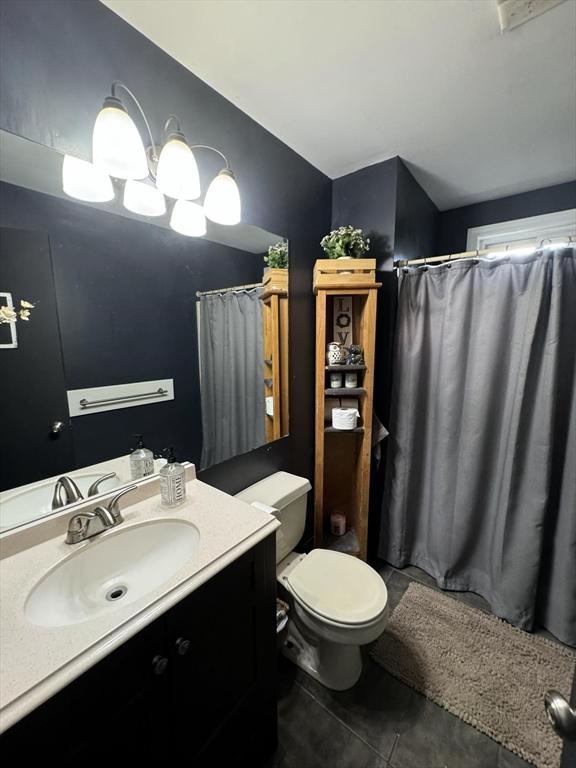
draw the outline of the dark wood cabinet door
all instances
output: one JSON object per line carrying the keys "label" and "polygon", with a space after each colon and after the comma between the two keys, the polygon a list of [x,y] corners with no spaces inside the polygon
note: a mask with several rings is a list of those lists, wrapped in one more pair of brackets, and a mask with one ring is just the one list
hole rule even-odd
{"label": "dark wood cabinet door", "polygon": [[162,757],[164,743],[168,741],[170,725],[167,715],[166,701],[169,694],[169,679],[170,667],[165,628],[165,617],[160,617],[129,641],[89,670],[66,690],[70,707],[76,713],[88,714],[91,725],[86,729],[84,738],[79,738],[72,762],[82,756],[106,760],[108,765],[124,760],[140,759],[146,761]]}
{"label": "dark wood cabinet door", "polygon": [[175,752],[196,753],[212,738],[222,722],[226,720],[256,684],[258,640],[256,633],[256,614],[258,602],[254,587],[255,555],[250,551],[173,609],[167,617],[171,648],[170,703],[174,727],[182,739],[175,738],[173,746]]}
{"label": "dark wood cabinet door", "polygon": [[166,718],[166,703],[169,691],[167,667],[162,674],[154,674],[158,667],[155,657],[166,658],[164,621],[162,617],[101,661],[2,735],[0,742],[1,755],[8,760],[8,764],[26,763],[43,758],[55,759],[64,766],[120,764],[120,760],[133,760],[141,756],[144,765],[162,754],[162,743],[169,738]]}

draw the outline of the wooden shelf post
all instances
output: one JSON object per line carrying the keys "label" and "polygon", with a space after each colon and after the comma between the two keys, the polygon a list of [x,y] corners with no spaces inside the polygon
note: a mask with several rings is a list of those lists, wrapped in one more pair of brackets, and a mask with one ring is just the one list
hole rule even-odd
{"label": "wooden shelf post", "polygon": [[[367,550],[374,374],[377,293],[380,283],[375,282],[375,259],[352,260],[318,260],[314,272],[314,291],[316,295],[315,478],[314,490],[315,508],[315,546],[332,548],[348,552],[366,560]],[[329,389],[327,368],[334,370],[336,366],[327,366],[326,357],[327,344],[332,341],[333,306],[335,297],[350,297],[352,302],[353,326],[353,343],[362,346],[365,366],[351,366],[350,370],[358,371],[358,387],[349,394],[357,397],[360,419],[356,430],[334,430],[325,419],[325,398]],[[337,511],[346,514],[348,535],[339,539],[330,536],[330,514]],[[345,366],[338,366],[339,370],[345,371]]]}
{"label": "wooden shelf post", "polygon": [[263,291],[260,297],[263,310],[264,342],[263,382],[265,397],[273,397],[273,415],[264,415],[266,442],[270,442],[288,434],[289,428],[288,319],[288,269],[275,268],[266,270],[263,277]]}

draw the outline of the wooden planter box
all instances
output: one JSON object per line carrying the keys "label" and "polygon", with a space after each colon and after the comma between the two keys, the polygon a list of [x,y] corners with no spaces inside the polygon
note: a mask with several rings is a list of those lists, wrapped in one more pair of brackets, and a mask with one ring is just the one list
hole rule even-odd
{"label": "wooden planter box", "polygon": [[265,295],[270,295],[271,293],[285,295],[288,293],[288,268],[267,268],[264,272],[262,282]]}
{"label": "wooden planter box", "polygon": [[378,287],[375,274],[376,259],[318,259],[315,264],[313,285],[315,294],[320,289],[336,289],[373,288]]}

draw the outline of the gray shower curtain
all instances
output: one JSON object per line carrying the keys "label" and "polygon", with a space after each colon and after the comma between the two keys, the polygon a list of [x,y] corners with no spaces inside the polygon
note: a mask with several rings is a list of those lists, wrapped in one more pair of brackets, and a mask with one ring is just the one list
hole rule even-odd
{"label": "gray shower curtain", "polygon": [[379,555],[399,568],[411,563],[431,574],[442,588],[473,591],[485,597],[496,614],[526,630],[540,622],[563,642],[576,646],[576,257],[572,247],[494,262],[463,261],[427,270],[413,268],[400,274],[390,439]]}
{"label": "gray shower curtain", "polygon": [[203,437],[201,467],[204,468],[255,448],[265,443],[265,408],[263,374],[263,323],[260,297],[262,290],[258,288],[250,291],[232,291],[201,296],[198,309],[200,382]]}

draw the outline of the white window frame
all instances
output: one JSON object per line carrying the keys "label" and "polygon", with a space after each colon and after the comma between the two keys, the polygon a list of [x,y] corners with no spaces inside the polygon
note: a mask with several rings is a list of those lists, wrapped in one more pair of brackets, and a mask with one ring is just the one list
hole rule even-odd
{"label": "white window frame", "polygon": [[542,240],[549,240],[554,241],[576,235],[576,208],[542,215],[492,224],[468,229],[467,240],[467,251],[487,249],[500,245],[512,243],[531,245],[539,245]]}

